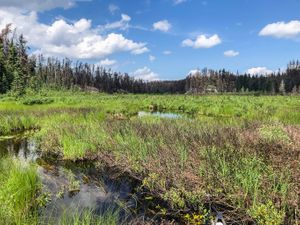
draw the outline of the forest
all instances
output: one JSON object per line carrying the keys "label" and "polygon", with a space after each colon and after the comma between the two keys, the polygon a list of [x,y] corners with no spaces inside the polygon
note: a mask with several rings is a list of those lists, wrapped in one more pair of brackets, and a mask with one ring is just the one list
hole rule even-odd
{"label": "forest", "polygon": [[112,93],[167,93],[171,94],[178,93],[190,93],[199,94],[206,93],[243,92],[278,93],[282,94],[289,93],[300,93],[300,62],[295,60],[288,63],[287,70],[267,75],[234,74],[224,69],[217,71],[204,69],[193,74],[188,74],[186,78],[181,80],[172,80],[168,81],[162,80],[149,82],[135,78],[126,73],[119,73],[102,67],[68,59],[61,59],[39,55],[29,55],[25,40],[23,35],[18,36],[15,31],[10,30],[12,26],[8,25],[2,31],[0,37],[0,94],[10,92],[17,96],[24,95],[27,89],[37,91],[44,87],[57,89],[85,90]]}

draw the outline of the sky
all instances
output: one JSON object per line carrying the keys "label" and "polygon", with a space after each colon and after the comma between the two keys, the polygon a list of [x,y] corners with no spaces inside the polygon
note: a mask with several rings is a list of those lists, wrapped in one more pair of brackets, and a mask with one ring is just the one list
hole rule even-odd
{"label": "sky", "polygon": [[168,80],[183,79],[191,70],[206,68],[218,70],[224,68],[232,72],[259,74],[266,74],[279,69],[284,69],[290,60],[300,58],[300,0],[113,0],[0,0],[0,29],[11,22],[18,33],[23,33],[28,42],[31,54],[40,54],[62,58],[67,57],[75,61],[78,60],[111,68],[115,71],[126,72],[132,76],[146,80]]}

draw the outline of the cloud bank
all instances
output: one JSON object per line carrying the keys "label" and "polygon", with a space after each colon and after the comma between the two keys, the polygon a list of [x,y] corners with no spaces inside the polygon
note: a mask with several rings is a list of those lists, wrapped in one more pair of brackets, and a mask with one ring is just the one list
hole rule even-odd
{"label": "cloud bank", "polygon": [[[30,47],[36,48],[36,53],[41,53],[45,55],[49,55],[81,59],[92,59],[103,58],[118,52],[128,52],[135,55],[141,54],[149,51],[145,44],[147,43],[137,42],[126,38],[121,34],[115,33],[103,34],[97,29],[92,27],[92,21],[84,18],[78,20],[73,22],[68,22],[63,19],[57,19],[50,25],[39,22],[37,12],[33,11],[25,13],[20,9],[12,8],[0,8],[0,29],[4,28],[7,23],[12,23],[13,28],[17,28],[17,33],[23,33]],[[122,15],[122,19],[117,23],[111,24],[106,28],[122,28],[122,25],[126,26],[126,22],[130,21],[130,17],[126,15]]]}

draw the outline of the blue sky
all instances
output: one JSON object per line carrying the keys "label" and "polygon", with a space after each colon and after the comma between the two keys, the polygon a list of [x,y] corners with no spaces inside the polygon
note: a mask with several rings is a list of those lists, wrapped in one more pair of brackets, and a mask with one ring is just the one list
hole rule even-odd
{"label": "blue sky", "polygon": [[161,79],[177,79],[184,78],[191,69],[207,67],[213,69],[225,68],[233,72],[267,73],[285,67],[289,60],[300,58],[300,0],[148,0],[80,0],[30,0],[26,1],[14,0],[0,0],[0,27],[11,21],[17,29],[27,37],[33,53],[42,53],[49,56],[68,57],[73,59],[95,63],[148,80]]}

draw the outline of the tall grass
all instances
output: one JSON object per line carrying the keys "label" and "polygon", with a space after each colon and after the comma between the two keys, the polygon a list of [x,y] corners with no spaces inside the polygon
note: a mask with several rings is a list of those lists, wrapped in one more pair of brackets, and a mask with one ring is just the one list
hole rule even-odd
{"label": "tall grass", "polygon": [[4,158],[0,160],[0,187],[1,185],[0,194],[0,220],[2,224],[13,224],[20,225],[27,224],[36,223],[37,217],[37,209],[38,205],[37,198],[38,193],[41,184],[35,166],[31,164],[24,163],[16,159],[8,158]]}
{"label": "tall grass", "polygon": [[48,225],[57,225],[55,224],[64,225],[121,225],[122,223],[119,218],[119,211],[115,210],[116,211],[110,210],[109,210],[101,215],[96,215],[94,211],[89,209],[80,210],[75,208],[68,208],[70,209],[65,209],[60,217],[58,218],[47,219],[43,224]]}

